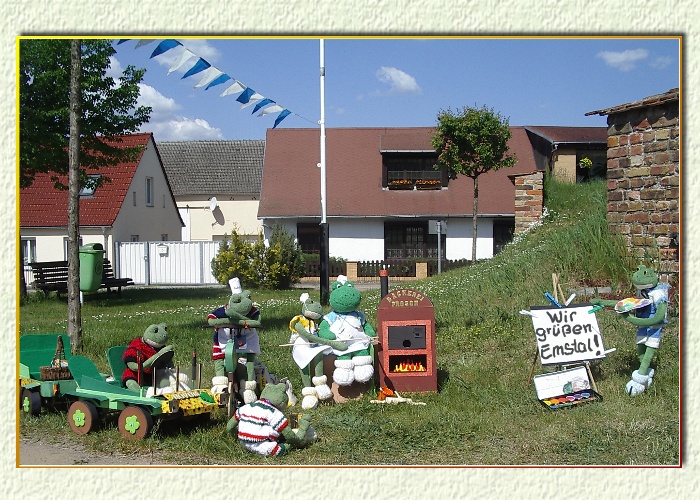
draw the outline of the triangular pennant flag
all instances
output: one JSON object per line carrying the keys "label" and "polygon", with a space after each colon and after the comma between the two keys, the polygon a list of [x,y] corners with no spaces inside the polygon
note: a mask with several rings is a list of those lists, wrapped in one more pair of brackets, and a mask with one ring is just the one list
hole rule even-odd
{"label": "triangular pennant flag", "polygon": [[256,116],[260,117],[267,114],[268,114],[282,111],[284,108],[278,105],[274,105],[267,108],[261,111],[262,112]]}
{"label": "triangular pennant flag", "polygon": [[151,55],[150,58],[153,58],[164,53],[165,52],[182,44],[175,40],[169,39],[161,42],[156,48]]}
{"label": "triangular pennant flag", "polygon": [[255,113],[266,105],[274,103],[274,101],[270,99],[266,98],[265,98],[258,103],[253,110],[251,114],[255,114]]}
{"label": "triangular pennant flag", "polygon": [[214,67],[209,67],[204,73],[203,77],[195,87],[195,88],[199,88],[203,86],[207,85],[219,76],[224,73],[218,69]]}
{"label": "triangular pennant flag", "polygon": [[252,96],[257,93],[252,89],[250,88],[246,88],[243,92],[236,100],[244,104],[248,102]]}
{"label": "triangular pennant flag", "polygon": [[253,104],[254,104],[264,98],[265,97],[257,93],[254,93],[253,95],[249,97],[248,102],[244,103],[241,107],[241,109],[242,109]]}
{"label": "triangular pennant flag", "polygon": [[284,109],[278,116],[274,123],[273,128],[273,129],[285,118],[292,112],[288,111],[290,110]]}
{"label": "triangular pennant flag", "polygon": [[140,48],[138,47],[144,46],[151,43],[155,41],[155,39],[140,39],[137,43],[135,47],[136,48]]}
{"label": "triangular pennant flag", "polygon": [[182,66],[190,59],[196,55],[190,51],[186,49],[185,50],[178,61],[169,69],[168,74],[178,69]]}
{"label": "triangular pennant flag", "polygon": [[183,76],[182,79],[184,79],[188,77],[203,71],[211,66],[206,60],[200,58],[194,65],[194,66],[187,71]]}
{"label": "triangular pennant flag", "polygon": [[222,74],[213,80],[205,89],[206,90],[207,90],[212,87],[223,83],[231,79],[232,78],[228,75],[223,73]]}
{"label": "triangular pennant flag", "polygon": [[241,83],[237,81],[233,81],[235,82],[225,90],[220,96],[222,97],[227,95],[234,94],[242,92],[247,88],[241,84]]}

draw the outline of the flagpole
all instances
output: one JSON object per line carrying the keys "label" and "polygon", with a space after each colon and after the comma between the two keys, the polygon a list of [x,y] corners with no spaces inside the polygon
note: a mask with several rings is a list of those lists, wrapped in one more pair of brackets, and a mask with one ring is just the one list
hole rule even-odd
{"label": "flagpole", "polygon": [[320,120],[319,120],[321,132],[320,137],[320,164],[319,162],[321,181],[320,191],[321,205],[320,244],[320,299],[322,305],[328,305],[329,293],[329,253],[328,242],[329,244],[326,204],[326,150],[325,111],[325,74],[324,51],[324,40],[320,38]]}

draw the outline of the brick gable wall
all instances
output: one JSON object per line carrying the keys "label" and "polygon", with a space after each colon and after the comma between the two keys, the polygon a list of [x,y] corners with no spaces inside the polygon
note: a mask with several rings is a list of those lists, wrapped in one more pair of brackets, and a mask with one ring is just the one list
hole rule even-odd
{"label": "brick gable wall", "polygon": [[634,256],[654,262],[661,274],[679,276],[680,196],[680,148],[679,101],[670,101],[657,105],[644,106],[609,114],[608,121],[607,182],[608,191],[607,218],[611,232],[623,237]]}

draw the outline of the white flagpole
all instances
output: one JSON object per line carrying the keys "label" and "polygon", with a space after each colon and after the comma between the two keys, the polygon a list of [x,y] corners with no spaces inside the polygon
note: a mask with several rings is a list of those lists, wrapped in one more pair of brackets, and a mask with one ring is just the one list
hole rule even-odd
{"label": "white flagpole", "polygon": [[326,209],[326,173],[325,126],[325,91],[324,86],[325,82],[324,45],[324,40],[320,39],[320,120],[321,133],[320,142],[320,158],[321,180],[321,223],[325,225],[327,216]]}
{"label": "white flagpole", "polygon": [[321,203],[320,246],[320,296],[322,305],[328,305],[329,297],[329,237],[326,207],[326,145],[325,116],[325,93],[324,84],[325,74],[324,51],[324,40],[320,38],[320,95],[321,113],[319,122],[321,127],[320,142],[320,164],[319,162],[321,181],[320,193]]}

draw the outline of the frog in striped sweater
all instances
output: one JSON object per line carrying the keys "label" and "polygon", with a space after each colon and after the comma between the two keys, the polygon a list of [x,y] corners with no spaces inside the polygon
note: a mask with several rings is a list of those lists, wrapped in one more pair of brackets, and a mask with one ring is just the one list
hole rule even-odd
{"label": "frog in striped sweater", "polygon": [[289,420],[282,411],[288,406],[287,386],[284,382],[276,384],[267,384],[262,391],[258,400],[238,408],[227,424],[227,432],[237,438],[247,450],[266,456],[278,456],[288,452],[291,448],[304,448],[318,437],[310,424],[310,415],[306,412],[301,418],[297,429],[292,429]]}

